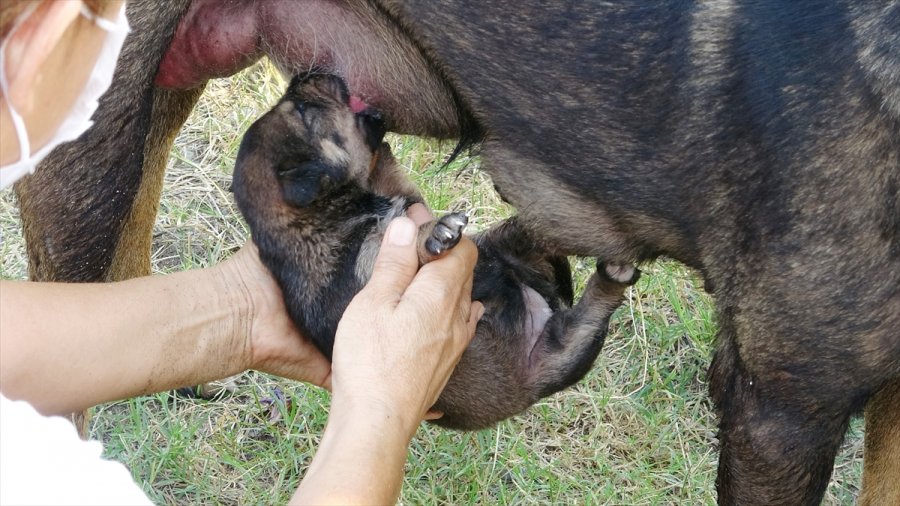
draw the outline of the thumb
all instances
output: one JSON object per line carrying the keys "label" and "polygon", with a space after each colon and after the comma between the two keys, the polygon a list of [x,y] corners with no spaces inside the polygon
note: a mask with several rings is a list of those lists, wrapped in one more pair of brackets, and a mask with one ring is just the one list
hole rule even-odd
{"label": "thumb", "polygon": [[366,288],[393,300],[399,300],[414,277],[418,269],[418,256],[416,250],[417,227],[413,221],[406,217],[397,217],[389,225],[376,258],[371,278]]}

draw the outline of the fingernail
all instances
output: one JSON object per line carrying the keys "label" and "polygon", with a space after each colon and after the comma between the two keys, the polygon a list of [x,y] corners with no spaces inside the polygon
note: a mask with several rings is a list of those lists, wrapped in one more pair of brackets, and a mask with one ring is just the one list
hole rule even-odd
{"label": "fingernail", "polygon": [[414,223],[411,219],[404,217],[398,217],[391,222],[388,232],[388,240],[389,244],[397,246],[408,246],[412,244],[416,234],[416,228]]}

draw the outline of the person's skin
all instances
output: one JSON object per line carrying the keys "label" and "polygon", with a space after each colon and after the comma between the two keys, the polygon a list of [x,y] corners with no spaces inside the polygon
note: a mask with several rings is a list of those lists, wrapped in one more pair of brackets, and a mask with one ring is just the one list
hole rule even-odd
{"label": "person's skin", "polygon": [[[432,218],[424,206],[416,205],[390,225],[370,282],[351,303],[338,327],[332,365],[298,332],[287,316],[280,291],[250,242],[235,255],[215,267],[162,276],[153,276],[115,283],[73,284],[0,281],[0,390],[7,398],[27,400],[44,414],[76,412],[99,403],[219,379],[251,368],[332,388],[332,407],[322,443],[293,500],[302,503],[391,503],[398,497],[408,442],[440,392],[472,336],[483,307],[470,301],[472,276],[477,250],[467,238],[444,257],[419,269],[413,241],[415,226]],[[60,39],[70,48],[94,44],[91,30],[77,30],[73,39],[59,36],[74,19],[64,6],[50,6],[55,14],[36,19],[29,29],[13,34],[21,38],[7,57],[7,65],[28,63],[35,70],[8,72],[13,102],[25,119],[34,150],[50,137],[84,84],[63,71],[74,60],[54,58]],[[18,159],[18,145],[4,101],[10,97],[0,96],[0,159],[5,163]],[[28,106],[48,103],[47,93],[69,98],[53,108]],[[93,65],[93,58],[78,58],[78,65]]]}
{"label": "person's skin", "polygon": [[[316,456],[293,499],[297,503],[391,503],[398,497],[408,443],[447,381],[473,333],[484,307],[470,301],[472,274],[478,251],[466,238],[445,257],[423,266],[419,273],[415,244],[389,244],[387,238],[377,259],[372,279],[351,303],[339,325],[331,367],[310,343],[300,337],[286,316],[278,287],[260,262],[252,242],[227,261],[213,268],[107,284],[72,284],[1,282],[0,292],[0,390],[11,399],[26,399],[44,413],[66,413],[102,402],[216,379],[251,368],[332,387],[333,399],[328,424]],[[390,225],[388,239],[399,229],[416,230],[414,221],[400,217]],[[421,208],[412,213],[421,221],[429,213]]]}
{"label": "person's skin", "polygon": [[[0,95],[0,145],[4,146],[0,154],[0,165],[12,163],[20,158],[17,139],[5,100],[11,100],[17,112],[22,116],[27,128],[32,152],[37,151],[49,140],[70,109],[73,102],[83,89],[107,33],[79,13],[82,5],[80,1],[42,2],[30,17],[6,37],[6,75],[9,85],[9,97]],[[122,0],[112,0],[98,13],[104,18],[113,19],[123,4]],[[62,80],[55,76],[66,76]]]}
{"label": "person's skin", "polygon": [[466,238],[445,258],[425,265],[416,273],[418,262],[414,241],[416,228],[411,220],[399,217],[390,226],[381,247],[370,282],[352,301],[338,327],[333,355],[332,383],[333,395],[329,420],[318,451],[292,502],[296,504],[354,504],[358,503],[387,504],[397,501],[408,445],[420,421],[436,400],[474,332],[484,307],[477,303],[470,311],[471,273],[478,253],[472,242]]}
{"label": "person's skin", "polygon": [[331,365],[308,340],[302,339],[285,314],[279,290],[258,260],[252,243],[226,261],[211,268],[112,283],[80,284],[1,281],[0,288],[0,387],[7,398],[26,399],[43,414],[63,414],[85,409],[100,403],[220,379],[252,368],[328,387]]}
{"label": "person's skin", "polygon": [[[210,268],[112,283],[65,283],[0,281],[0,390],[10,398],[27,399],[43,414],[65,414],[105,402],[210,381],[253,369],[329,387],[332,366],[309,341],[301,337],[286,314],[280,290],[259,259],[254,245],[250,243],[229,259]],[[468,243],[441,262],[426,265],[421,275],[426,287],[441,288],[416,304],[451,305],[470,293],[472,263]],[[373,359],[358,345],[345,352],[338,342],[334,359],[338,367],[345,356],[363,371],[385,362]],[[442,321],[427,308],[419,316],[422,332]],[[430,214],[420,205],[410,213],[421,223],[429,219]],[[388,353],[407,350],[392,339],[382,343]],[[375,311],[387,302],[363,298],[369,304],[362,312]],[[394,275],[404,278],[417,267],[416,261]],[[373,284],[382,284],[388,277],[376,271]],[[372,381],[387,381],[380,371],[368,371],[377,375]],[[431,272],[436,268],[447,278],[437,280]],[[444,290],[447,283],[460,286],[458,290]],[[370,319],[358,314],[361,323],[368,325]]]}

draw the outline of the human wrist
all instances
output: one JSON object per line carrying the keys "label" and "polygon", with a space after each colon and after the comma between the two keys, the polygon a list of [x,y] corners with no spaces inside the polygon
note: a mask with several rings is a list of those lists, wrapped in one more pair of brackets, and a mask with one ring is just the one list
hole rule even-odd
{"label": "human wrist", "polygon": [[211,280],[212,286],[209,293],[215,293],[219,305],[224,313],[217,341],[220,345],[219,356],[224,358],[227,365],[228,374],[237,374],[252,368],[253,356],[251,342],[251,336],[256,309],[251,290],[242,276],[240,265],[230,259],[205,270]]}
{"label": "human wrist", "polygon": [[379,405],[366,402],[353,402],[341,398],[333,400],[327,425],[317,452],[290,504],[318,503],[325,504],[389,504],[397,501],[409,444],[413,432],[388,412],[383,411]]}
{"label": "human wrist", "polygon": [[394,400],[385,400],[379,396],[367,395],[363,398],[336,392],[332,397],[331,408],[329,414],[329,424],[333,418],[338,423],[345,421],[365,420],[367,425],[374,430],[382,431],[398,444],[404,447],[409,444],[423,418],[422,415],[411,410],[409,404]]}

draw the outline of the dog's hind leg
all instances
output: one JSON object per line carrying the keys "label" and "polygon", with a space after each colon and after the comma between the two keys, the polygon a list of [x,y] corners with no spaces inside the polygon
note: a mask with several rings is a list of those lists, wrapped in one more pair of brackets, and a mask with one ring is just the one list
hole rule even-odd
{"label": "dog's hind leg", "polygon": [[900,504],[900,377],[890,382],[875,395],[869,402],[866,409],[864,464],[862,490],[859,500],[860,506],[874,506],[890,504]]}
{"label": "dog's hind leg", "polygon": [[[776,367],[752,368],[744,357],[746,346],[737,346],[732,319],[727,313],[723,315],[719,346],[710,371],[710,390],[720,414],[719,442],[720,450],[717,484],[719,505],[817,505],[822,499],[831,474],[835,457],[857,403],[854,393],[841,388],[840,382],[830,390],[810,388],[802,368],[786,362]],[[821,372],[834,378],[840,376],[840,370]]]}
{"label": "dog's hind leg", "polygon": [[160,201],[163,179],[170,149],[175,137],[202,93],[203,87],[190,90],[155,90],[151,123],[144,148],[144,160],[139,188],[122,228],[110,267],[106,275],[106,280],[110,281],[121,280],[150,274],[150,255],[152,239],[152,232]]}
{"label": "dog's hind leg", "polygon": [[[29,277],[36,281],[95,282],[121,279],[149,273],[149,245],[166,156],[174,133],[182,124],[201,90],[166,92],[153,86],[154,72],[175,30],[176,24],[189,3],[184,0],[161,3],[150,0],[138,0],[127,3],[127,12],[132,28],[121,53],[113,82],[93,116],[94,125],[77,140],[57,147],[37,169],[35,173],[19,182],[15,188],[20,208],[29,262]],[[80,434],[86,435],[86,420],[79,424]]]}
{"label": "dog's hind leg", "polygon": [[[195,96],[198,91],[172,93],[159,90],[153,84],[153,74],[174,32],[179,18],[188,5],[186,0],[160,3],[149,0],[138,0],[127,4],[127,12],[132,28],[121,53],[112,85],[99,101],[99,106],[92,118],[95,124],[76,140],[57,147],[40,165],[34,174],[23,179],[16,186],[29,258],[29,272],[32,279],[77,282],[101,281],[110,278],[109,271],[124,272],[129,269],[119,266],[112,268],[125,229],[130,227],[132,210],[154,192],[143,184],[145,163],[165,163],[155,159],[168,150],[163,140],[182,124],[185,116],[175,113],[172,106],[185,96]],[[140,268],[146,273],[148,264],[143,263]],[[148,174],[156,171],[148,166]]]}
{"label": "dog's hind leg", "polygon": [[146,118],[127,118],[129,122],[142,123],[145,127],[117,130],[123,126],[115,118],[106,123],[102,119],[80,139],[56,149],[32,176],[25,178],[15,186],[21,212],[28,253],[30,279],[37,281],[89,282],[120,280],[149,274],[150,243],[168,152],[175,135],[201,93],[203,88],[189,91],[158,91],[147,98]]}

